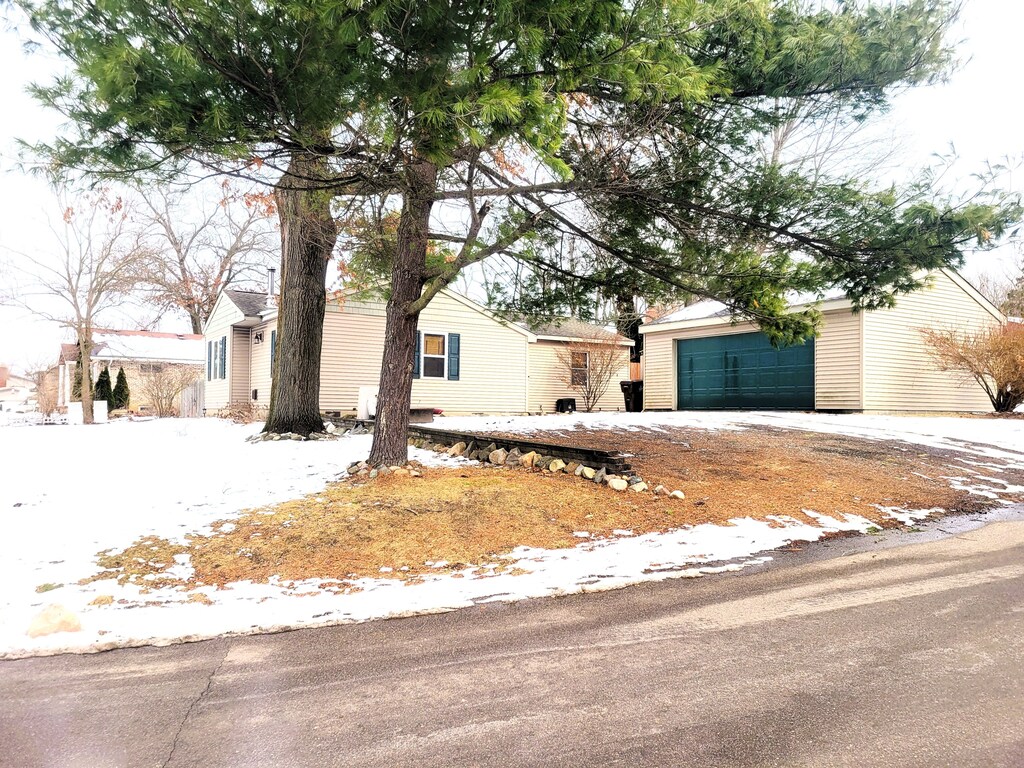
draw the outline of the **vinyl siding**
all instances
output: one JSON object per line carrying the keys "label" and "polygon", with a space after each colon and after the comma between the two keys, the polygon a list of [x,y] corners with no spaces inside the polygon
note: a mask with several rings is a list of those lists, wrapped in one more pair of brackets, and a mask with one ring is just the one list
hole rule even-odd
{"label": "vinyl siding", "polygon": [[823,326],[815,342],[815,408],[819,410],[860,410],[862,406],[862,324],[866,313],[854,313],[848,309],[823,313]]}
{"label": "vinyl siding", "polygon": [[[525,335],[443,293],[437,296],[421,314],[418,325],[421,332],[448,334],[457,333],[461,336],[460,380],[418,378],[413,381],[412,400],[413,406],[441,408],[448,414],[496,413],[521,413],[526,411],[527,371],[527,339]],[[323,410],[351,411],[357,407],[358,387],[378,385],[383,352],[385,321],[385,307],[383,303],[346,300],[341,304],[329,302],[325,321],[320,404]]]}
{"label": "vinyl siding", "polygon": [[250,376],[250,351],[251,345],[250,332],[248,328],[233,328],[231,333],[228,354],[228,359],[231,403],[245,403],[250,401],[251,395],[249,386]]}
{"label": "vinyl siding", "polygon": [[[830,410],[859,410],[861,386],[860,368],[861,350],[860,319],[848,310],[824,312],[820,335],[815,341],[815,408]],[[734,324],[719,320],[715,324],[698,327],[646,333],[644,341],[644,407],[651,410],[676,408],[675,340],[692,339],[755,332],[759,329],[750,322]]]}
{"label": "vinyl siding", "polygon": [[[250,355],[249,388],[257,390],[257,398],[255,403],[258,408],[265,409],[269,407],[271,390],[271,335],[277,324],[272,322],[252,328],[250,334]],[[263,342],[259,345],[253,345],[252,341],[258,331],[263,333]]]}
{"label": "vinyl siding", "polygon": [[[582,410],[583,406],[582,398],[578,391],[570,388],[565,382],[566,375],[565,364],[559,359],[558,351],[566,346],[563,342],[540,340],[529,345],[529,393],[528,404],[530,413],[546,413],[554,411],[556,399],[569,397],[577,399],[577,408]],[[622,360],[620,369],[610,380],[607,392],[603,395],[595,406],[595,410],[624,410],[624,399],[618,382],[629,379],[629,351],[627,347],[618,346]]]}
{"label": "vinyl siding", "polygon": [[[244,318],[231,301],[222,295],[204,329],[204,340],[206,344],[224,337],[232,338],[232,327],[234,323],[241,322]],[[229,378],[206,381],[206,358],[203,363],[203,377],[205,384],[205,407],[211,415],[220,409],[227,407],[230,401],[229,385],[233,371],[232,366],[232,348],[236,345],[229,343],[228,350],[227,370],[229,371]]]}
{"label": "vinyl siding", "polygon": [[942,271],[933,273],[931,287],[898,298],[895,309],[864,314],[864,409],[870,410],[953,411],[990,411],[992,405],[977,382],[958,374],[938,371],[921,337],[922,328],[945,329],[953,328],[974,331],[997,324],[1000,319],[948,274]]}

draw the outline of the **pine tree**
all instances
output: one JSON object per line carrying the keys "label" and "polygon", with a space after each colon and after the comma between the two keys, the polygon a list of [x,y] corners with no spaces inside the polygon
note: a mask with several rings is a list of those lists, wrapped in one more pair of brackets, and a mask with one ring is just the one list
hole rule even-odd
{"label": "pine tree", "polygon": [[82,397],[82,387],[83,379],[82,372],[84,367],[80,364],[76,364],[74,371],[73,378],[71,396],[71,400],[74,402],[80,402]]}
{"label": "pine tree", "polygon": [[111,379],[108,367],[104,367],[98,378],[95,386],[94,399],[97,401],[102,400],[107,402],[108,412],[114,409],[114,403]]}
{"label": "pine tree", "polygon": [[112,391],[111,401],[110,399],[112,409],[124,409],[128,408],[130,397],[130,392],[125,373],[123,367],[120,367],[117,375],[115,384]]}

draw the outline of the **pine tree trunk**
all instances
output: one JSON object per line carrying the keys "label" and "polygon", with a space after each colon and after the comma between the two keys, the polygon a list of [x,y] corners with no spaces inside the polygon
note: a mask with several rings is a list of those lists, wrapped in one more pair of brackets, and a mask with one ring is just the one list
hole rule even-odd
{"label": "pine tree trunk", "polygon": [[328,171],[323,157],[297,152],[292,157],[287,171],[275,190],[282,240],[282,278],[277,330],[277,341],[269,411],[264,431],[278,433],[293,432],[304,435],[323,430],[323,422],[319,407],[320,373],[327,267],[338,237],[337,225],[331,213],[331,192],[319,188],[318,179],[327,179]]}
{"label": "pine tree trunk", "polygon": [[369,463],[376,466],[405,464],[408,455],[407,443],[418,314],[410,311],[410,304],[420,298],[423,286],[430,216],[436,184],[437,168],[430,163],[422,162],[409,169],[409,181],[397,234],[397,249],[390,282],[391,294],[387,306],[384,348],[374,433]]}

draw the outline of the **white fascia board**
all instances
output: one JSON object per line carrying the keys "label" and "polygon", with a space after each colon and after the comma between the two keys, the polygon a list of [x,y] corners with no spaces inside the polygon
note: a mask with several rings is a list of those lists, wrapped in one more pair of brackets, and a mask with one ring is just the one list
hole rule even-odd
{"label": "white fascia board", "polygon": [[[706,327],[710,329],[723,326],[734,325],[750,321],[744,318],[730,315],[700,318],[664,323],[644,324],[638,330],[642,334]],[[848,299],[843,298],[817,302],[811,302],[790,306],[789,311],[795,311],[810,308],[815,308],[822,312],[841,310],[851,310],[854,304]]]}
{"label": "white fascia board", "polygon": [[631,340],[627,340],[613,341],[600,339],[571,337],[543,335],[537,335],[534,340],[560,342],[583,343],[612,343],[620,346],[631,347],[636,344]]}

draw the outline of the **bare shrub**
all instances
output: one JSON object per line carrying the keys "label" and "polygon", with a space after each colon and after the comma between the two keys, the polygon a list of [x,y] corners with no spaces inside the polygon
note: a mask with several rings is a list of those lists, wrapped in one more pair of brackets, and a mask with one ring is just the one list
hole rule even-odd
{"label": "bare shrub", "polygon": [[252,423],[258,420],[257,404],[251,401],[238,401],[229,403],[227,407],[221,410],[221,416],[230,419],[235,422],[245,424]]}
{"label": "bare shrub", "polygon": [[202,378],[204,372],[202,366],[192,365],[164,365],[151,372],[141,375],[138,387],[144,401],[153,407],[158,417],[168,417],[177,415],[178,400],[183,391]]}
{"label": "bare shrub", "polygon": [[1011,412],[1024,403],[1024,325],[1017,323],[1008,323],[1002,326],[976,332],[949,330],[921,330],[924,339],[941,370],[960,372],[971,376],[984,388],[996,412]]}
{"label": "bare shrub", "polygon": [[575,340],[566,344],[556,352],[560,365],[560,380],[571,390],[578,393],[583,402],[584,411],[591,412],[607,392],[612,381],[621,370],[626,361],[627,355],[626,349],[619,345],[620,338],[616,334],[608,332],[599,332],[588,338]]}

